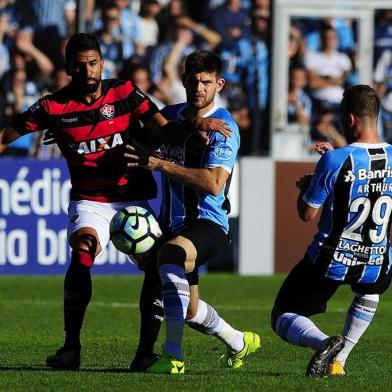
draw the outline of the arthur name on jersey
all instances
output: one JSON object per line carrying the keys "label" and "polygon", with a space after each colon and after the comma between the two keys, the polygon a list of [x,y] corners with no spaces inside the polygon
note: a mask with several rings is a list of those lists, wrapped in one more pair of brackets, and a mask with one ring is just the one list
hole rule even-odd
{"label": "arthur name on jersey", "polygon": [[[367,181],[375,179],[383,179],[392,178],[392,169],[389,167],[386,169],[373,170],[359,169],[355,176],[354,171],[350,170],[345,175],[345,182],[353,182],[356,180],[362,181],[366,180]],[[357,193],[362,193],[367,194],[377,192],[392,192],[392,183],[382,182],[376,182],[378,183],[358,184]]]}
{"label": "arthur name on jersey", "polygon": [[115,134],[106,136],[86,141],[83,141],[79,143],[70,143],[69,146],[71,149],[81,155],[84,155],[103,151],[112,149],[120,145],[125,144],[120,133]]}

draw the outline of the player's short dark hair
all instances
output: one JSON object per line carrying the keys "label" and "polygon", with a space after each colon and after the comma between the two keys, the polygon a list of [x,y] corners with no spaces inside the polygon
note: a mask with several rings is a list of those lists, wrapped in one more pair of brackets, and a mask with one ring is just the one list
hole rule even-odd
{"label": "player's short dark hair", "polygon": [[102,57],[101,49],[99,43],[97,39],[94,35],[90,34],[82,33],[78,33],[71,37],[68,42],[65,49],[65,60],[67,64],[74,58],[77,53],[89,50],[95,50]]}
{"label": "player's short dark hair", "polygon": [[342,113],[351,113],[361,117],[367,116],[373,118],[377,118],[380,108],[380,100],[377,94],[373,88],[367,85],[356,85],[350,87],[345,90],[341,104],[341,109]]}
{"label": "player's short dark hair", "polygon": [[211,73],[215,73],[218,78],[222,72],[222,62],[218,56],[212,52],[205,50],[198,50],[193,52],[186,58],[185,65],[185,74],[189,75],[204,72]]}

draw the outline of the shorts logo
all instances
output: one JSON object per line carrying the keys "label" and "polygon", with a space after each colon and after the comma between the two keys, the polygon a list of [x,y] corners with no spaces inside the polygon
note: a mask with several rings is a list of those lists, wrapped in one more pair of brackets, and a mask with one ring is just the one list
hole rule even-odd
{"label": "shorts logo", "polygon": [[78,216],[80,215],[76,214],[71,218],[70,222],[73,223],[80,217]]}
{"label": "shorts logo", "polygon": [[214,147],[213,154],[214,156],[221,161],[226,161],[231,159],[233,154],[232,146],[227,143],[221,143]]}
{"label": "shorts logo", "polygon": [[100,108],[100,113],[101,111],[102,116],[108,119],[109,119],[113,118],[115,111],[114,106],[112,105],[106,104]]}

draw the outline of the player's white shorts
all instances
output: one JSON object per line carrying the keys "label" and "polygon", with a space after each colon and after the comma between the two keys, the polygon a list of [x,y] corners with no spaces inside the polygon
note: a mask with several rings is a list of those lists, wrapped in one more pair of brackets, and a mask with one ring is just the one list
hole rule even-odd
{"label": "player's white shorts", "polygon": [[144,201],[106,203],[83,200],[71,201],[68,208],[68,221],[67,234],[68,240],[73,233],[81,228],[88,227],[95,229],[97,233],[99,242],[102,249],[106,247],[110,239],[109,225],[112,218],[117,211],[131,205],[137,205],[151,210],[151,208],[148,202]]}

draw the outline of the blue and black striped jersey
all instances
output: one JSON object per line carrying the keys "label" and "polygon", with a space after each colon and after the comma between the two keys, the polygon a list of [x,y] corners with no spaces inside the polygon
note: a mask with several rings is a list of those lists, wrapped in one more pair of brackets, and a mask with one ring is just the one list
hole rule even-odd
{"label": "blue and black striped jersey", "polygon": [[325,269],[325,276],[331,279],[348,282],[373,283],[389,271],[391,264],[389,234],[392,216],[392,146],[386,143],[376,144],[354,143],[346,147],[325,153],[318,162],[315,172],[308,190],[304,194],[303,199],[309,206],[317,208],[324,206],[318,226],[319,230],[307,251],[309,256],[314,263],[320,263]]}
{"label": "blue and black striped jersey", "polygon": [[[231,137],[227,138],[217,132],[210,132],[208,146],[196,135],[192,135],[183,145],[160,145],[161,153],[168,159],[189,168],[206,168],[221,167],[229,172],[230,176],[220,193],[216,196],[198,192],[168,178],[164,196],[165,218],[172,232],[176,234],[195,219],[207,219],[218,225],[227,233],[229,229],[228,224],[228,214],[230,210],[230,205],[227,195],[230,183],[231,175],[239,147],[240,139],[238,126],[227,110],[214,106],[204,117],[212,117],[224,120],[229,124],[232,132]],[[181,113],[186,107],[186,103],[168,106],[162,110],[162,114],[169,120],[185,120]]]}

